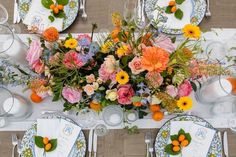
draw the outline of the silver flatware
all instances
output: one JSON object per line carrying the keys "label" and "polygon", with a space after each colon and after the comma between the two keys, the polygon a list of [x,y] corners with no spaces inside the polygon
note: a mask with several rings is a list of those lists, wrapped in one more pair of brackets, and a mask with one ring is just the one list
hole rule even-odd
{"label": "silver flatware", "polygon": [[21,157],[21,139],[18,139],[17,149],[18,157]]}
{"label": "silver flatware", "polygon": [[154,141],[151,137],[149,149],[150,157],[153,157],[154,149]]}
{"label": "silver flatware", "polygon": [[94,131],[93,138],[93,157],[96,157],[97,155],[97,135]]}
{"label": "silver flatware", "polygon": [[220,139],[222,146],[222,154],[221,152],[222,156],[222,157],[226,157],[224,149],[223,135],[223,132],[222,131],[218,131],[218,135]]}
{"label": "silver flatware", "polygon": [[146,157],[149,157],[149,148],[151,140],[151,133],[150,132],[146,132],[145,136],[146,150]]}
{"label": "silver flatware", "polygon": [[86,1],[84,0],[80,0],[80,8],[82,11],[82,18],[83,20],[87,20],[87,15],[85,9],[86,3],[85,5]]}
{"label": "silver flatware", "polygon": [[12,146],[13,144],[12,151],[12,157],[16,156],[15,155],[15,147],[17,146],[18,142],[18,140],[16,134],[12,134]]}
{"label": "silver flatware", "polygon": [[89,157],[93,156],[92,155],[92,151],[93,141],[93,134],[94,132],[92,128],[89,133],[88,147]]}
{"label": "silver flatware", "polygon": [[206,0],[207,7],[206,10],[205,15],[206,17],[210,17],[211,16],[210,7],[210,0]]}
{"label": "silver flatware", "polygon": [[228,157],[229,157],[228,146],[228,138],[227,131],[224,131],[223,136],[223,141],[225,156]]}

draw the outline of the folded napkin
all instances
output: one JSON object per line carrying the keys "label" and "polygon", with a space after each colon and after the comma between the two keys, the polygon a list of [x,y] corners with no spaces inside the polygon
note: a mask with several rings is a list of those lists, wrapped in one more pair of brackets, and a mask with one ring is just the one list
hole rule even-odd
{"label": "folded napkin", "polygon": [[[192,0],[185,0],[185,2],[184,2],[180,5],[178,5],[178,8],[182,10],[184,14],[183,13],[183,18],[180,20],[175,17],[174,14],[166,14],[165,12],[165,16],[166,15],[168,19],[166,23],[165,22],[163,26],[167,28],[174,29],[182,29],[185,25],[190,23],[190,19],[193,9],[193,7]],[[168,6],[168,4],[170,0],[158,0],[156,5],[160,7],[164,7]]]}
{"label": "folded napkin", "polygon": [[44,150],[35,146],[35,151],[36,157],[65,157],[69,156],[69,155],[71,151],[81,130],[81,128],[77,125],[63,119],[38,119],[37,122],[37,136],[47,137],[50,139],[57,139],[57,147],[54,151],[46,153],[46,156],[44,156]]}
{"label": "folded napkin", "polygon": [[[172,121],[170,126],[171,126],[170,134],[172,135],[174,134],[178,134],[178,131],[182,128],[185,132],[190,133],[192,140],[190,144],[185,148],[184,147],[182,151],[182,157],[206,157],[210,147],[211,143],[216,132],[214,129],[211,129],[204,126],[207,123],[203,122],[199,122],[195,123],[192,121]],[[181,156],[181,155],[174,156],[170,155],[170,157],[177,157]]]}
{"label": "folded napkin", "polygon": [[55,18],[54,22],[51,22],[48,18],[49,15],[51,15],[50,10],[46,8],[41,4],[41,0],[32,0],[30,8],[23,21],[23,23],[29,26],[34,26],[38,27],[40,31],[44,31],[47,28],[52,26],[56,28],[60,31],[62,31],[63,19],[61,18]]}
{"label": "folded napkin", "polygon": [[[37,136],[48,137],[50,139],[54,139],[58,138],[58,136],[59,132],[58,127],[60,123],[59,119],[37,119]],[[36,157],[45,157],[44,154],[44,150],[40,148],[38,148],[35,144],[35,153]],[[46,157],[57,157],[58,155],[56,149],[55,151],[49,152],[46,153]]]}

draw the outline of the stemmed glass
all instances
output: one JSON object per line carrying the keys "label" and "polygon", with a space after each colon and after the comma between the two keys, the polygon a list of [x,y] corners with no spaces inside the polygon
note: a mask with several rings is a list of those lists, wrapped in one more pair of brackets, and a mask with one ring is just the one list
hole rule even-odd
{"label": "stemmed glass", "polygon": [[128,21],[132,21],[134,20],[137,8],[137,0],[127,0],[126,2],[125,0],[123,15],[125,20]]}

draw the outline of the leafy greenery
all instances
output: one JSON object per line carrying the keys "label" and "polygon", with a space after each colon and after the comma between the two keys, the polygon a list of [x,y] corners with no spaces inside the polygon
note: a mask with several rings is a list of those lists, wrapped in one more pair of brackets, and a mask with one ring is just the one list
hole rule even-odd
{"label": "leafy greenery", "polygon": [[174,15],[175,15],[176,18],[180,20],[183,18],[183,11],[181,9],[177,9]]}
{"label": "leafy greenery", "polygon": [[65,6],[66,5],[68,4],[69,0],[56,0],[57,3]]}
{"label": "leafy greenery", "polygon": [[180,5],[186,0],[175,0],[175,2],[179,5]]}
{"label": "leafy greenery", "polygon": [[56,19],[51,15],[47,17],[49,18],[48,19],[52,22]]}
{"label": "leafy greenery", "polygon": [[171,6],[167,6],[165,11],[167,14],[171,14],[172,13],[171,10],[172,7]]}
{"label": "leafy greenery", "polygon": [[46,151],[48,152],[51,152],[55,150],[57,146],[57,139],[52,139],[48,142],[51,143],[52,146],[50,150]]}
{"label": "leafy greenery", "polygon": [[54,4],[53,3],[53,1],[51,0],[41,0],[42,5],[46,8],[49,9],[50,9],[50,5]]}
{"label": "leafy greenery", "polygon": [[172,144],[168,144],[165,148],[165,152],[166,152],[171,155],[177,155],[181,153],[181,150],[176,152],[173,151],[173,145]]}
{"label": "leafy greenery", "polygon": [[39,136],[35,136],[35,142],[36,146],[40,148],[44,148],[43,137]]}

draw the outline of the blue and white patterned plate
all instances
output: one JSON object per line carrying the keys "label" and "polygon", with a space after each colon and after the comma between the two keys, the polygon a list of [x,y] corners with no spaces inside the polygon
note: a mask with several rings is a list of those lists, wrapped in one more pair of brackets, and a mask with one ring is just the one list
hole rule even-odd
{"label": "blue and white patterned plate", "polygon": [[[162,126],[157,135],[155,142],[155,148],[156,156],[161,157],[166,157],[170,156],[164,151],[165,146],[168,144],[170,136],[170,122],[173,121],[187,121],[200,122],[204,122],[206,123],[205,126],[206,127],[213,129],[214,129],[212,125],[203,119],[200,118],[195,116],[183,115],[184,116],[179,116],[172,119],[168,121]],[[209,149],[207,157],[222,157],[221,153],[222,151],[222,146],[221,141],[217,133],[214,136],[213,140]]]}
{"label": "blue and white patterned plate", "polygon": [[[160,0],[146,0],[145,7],[145,11],[148,18],[153,26],[158,29],[158,28],[161,29],[162,32],[169,34],[182,34],[182,29],[174,29],[163,27],[164,23],[166,23],[167,19],[166,13],[165,12],[165,8],[158,7],[157,2]],[[206,10],[206,1],[204,0],[191,0],[193,5],[193,10],[190,19],[191,24],[195,25],[199,25],[199,24],[202,20],[205,14]],[[156,16],[157,15],[159,16]]]}
{"label": "blue and white patterned plate", "polygon": [[[66,17],[63,21],[63,23],[62,30],[59,31],[64,31],[66,29],[73,23],[76,18],[78,14],[79,8],[79,0],[69,0],[69,3],[64,7],[64,11],[66,15]],[[31,3],[34,0],[19,0],[19,11],[21,19],[24,19],[29,10]]]}
{"label": "blue and white patterned plate", "polygon": [[[36,135],[37,131],[37,122],[34,122],[31,127],[31,128],[26,131],[23,137],[18,151],[21,155],[23,157],[35,157],[35,153],[34,148],[35,148],[34,137]],[[79,134],[77,139],[68,157],[84,157],[86,152],[86,142],[85,137],[82,131]],[[75,122],[70,119],[59,115],[53,114],[47,114],[49,115],[45,115],[43,118],[49,119],[56,118],[61,118],[66,120],[72,123],[76,124]]]}

